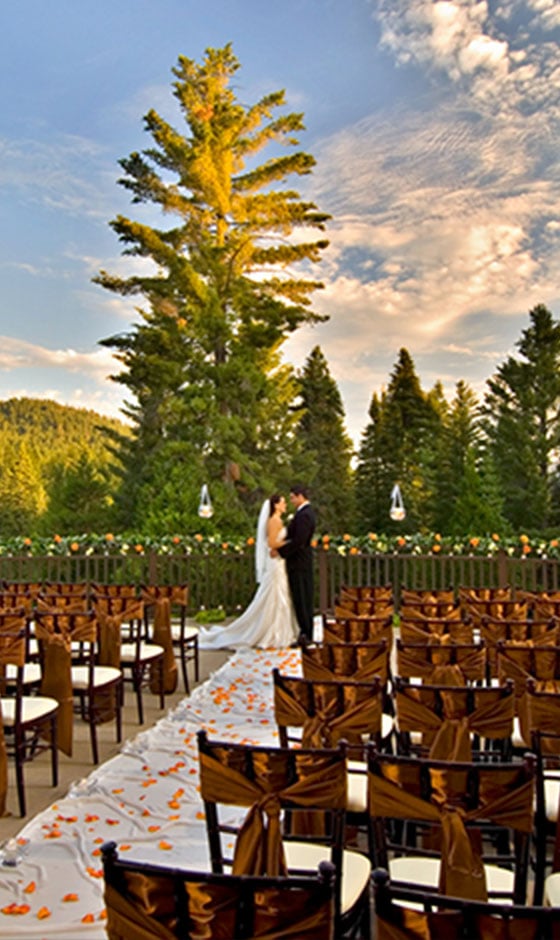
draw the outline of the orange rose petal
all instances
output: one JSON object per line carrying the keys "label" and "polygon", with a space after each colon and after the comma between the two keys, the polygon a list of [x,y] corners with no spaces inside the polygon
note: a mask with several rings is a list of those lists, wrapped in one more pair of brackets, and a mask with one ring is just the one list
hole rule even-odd
{"label": "orange rose petal", "polygon": [[158,846],[160,850],[169,850],[173,848],[172,844],[164,840],[161,840]]}
{"label": "orange rose petal", "polygon": [[79,900],[79,898],[78,894],[74,893],[67,893],[62,899],[63,902],[75,902]]}
{"label": "orange rose petal", "polygon": [[159,825],[152,825],[148,827],[148,831],[151,832],[155,832],[160,830],[161,826]]}
{"label": "orange rose petal", "polygon": [[89,913],[83,916],[81,920],[82,923],[93,923],[95,922],[95,918],[93,914]]}
{"label": "orange rose petal", "polygon": [[42,920],[43,919],[49,918],[51,916],[51,912],[48,907],[44,906],[39,909],[39,910],[36,915],[38,919]]}
{"label": "orange rose petal", "polygon": [[107,918],[107,912],[105,908],[100,912],[99,916],[99,920],[106,920]]}
{"label": "orange rose petal", "polygon": [[24,893],[29,894],[31,894],[35,892],[36,888],[36,882],[32,881],[28,883],[28,884],[24,889]]}

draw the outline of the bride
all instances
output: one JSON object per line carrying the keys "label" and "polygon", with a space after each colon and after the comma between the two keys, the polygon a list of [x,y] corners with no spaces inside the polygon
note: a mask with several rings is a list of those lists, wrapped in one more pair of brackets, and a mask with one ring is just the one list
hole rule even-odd
{"label": "bride", "polygon": [[223,627],[216,625],[209,628],[201,628],[199,635],[199,646],[203,649],[250,647],[288,647],[295,642],[299,632],[290,593],[284,559],[274,553],[284,542],[287,533],[281,518],[286,509],[286,502],[283,496],[274,494],[262,504],[257,529],[255,559],[258,588],[249,606],[235,621]]}

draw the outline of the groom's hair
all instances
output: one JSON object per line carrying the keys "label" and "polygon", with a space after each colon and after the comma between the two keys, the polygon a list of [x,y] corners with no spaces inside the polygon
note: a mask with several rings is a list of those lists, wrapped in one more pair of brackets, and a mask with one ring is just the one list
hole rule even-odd
{"label": "groom's hair", "polygon": [[308,499],[309,491],[307,486],[300,483],[296,483],[290,487],[290,492],[296,495],[302,495],[306,499]]}

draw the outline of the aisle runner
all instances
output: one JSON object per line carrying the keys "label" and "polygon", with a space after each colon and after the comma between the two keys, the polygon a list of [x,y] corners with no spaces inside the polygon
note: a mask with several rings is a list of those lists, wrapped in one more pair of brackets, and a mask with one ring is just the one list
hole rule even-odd
{"label": "aisle runner", "polygon": [[124,745],[122,752],[71,789],[67,796],[33,819],[22,830],[19,837],[21,861],[15,869],[0,865],[0,938],[17,939],[59,937],[107,940],[104,928],[103,885],[99,845],[108,840],[115,840],[120,854],[129,853],[134,859],[209,871],[204,815],[199,795],[196,731],[204,727],[210,736],[240,742],[277,743],[277,732],[273,718],[271,673],[273,666],[288,674],[300,674],[299,650],[250,651],[238,653],[152,728]]}

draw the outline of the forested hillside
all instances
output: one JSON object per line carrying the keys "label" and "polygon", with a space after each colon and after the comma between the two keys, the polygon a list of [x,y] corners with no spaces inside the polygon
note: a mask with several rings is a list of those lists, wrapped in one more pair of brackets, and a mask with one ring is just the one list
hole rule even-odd
{"label": "forested hillside", "polygon": [[2,454],[0,469],[0,531],[4,536],[22,534],[29,531],[45,534],[58,531],[98,531],[110,517],[112,494],[117,484],[110,451],[112,433],[128,435],[127,427],[117,420],[102,416],[93,411],[61,405],[53,401],[22,398],[0,401],[0,443]]}

